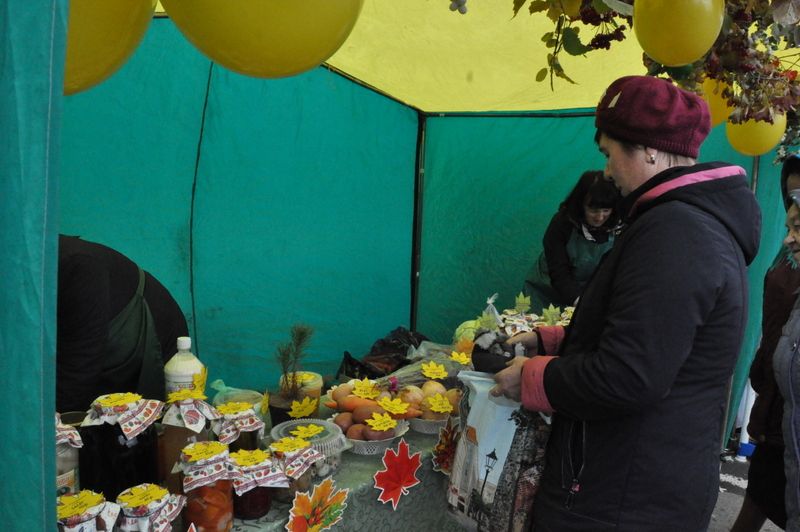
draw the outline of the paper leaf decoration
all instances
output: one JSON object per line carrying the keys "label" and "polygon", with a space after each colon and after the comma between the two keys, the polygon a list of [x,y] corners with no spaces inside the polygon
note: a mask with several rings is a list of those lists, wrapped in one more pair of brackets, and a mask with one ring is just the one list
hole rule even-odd
{"label": "paper leaf decoration", "polygon": [[386,431],[395,428],[397,425],[397,421],[387,414],[373,413],[372,418],[365,420],[366,424],[370,426],[373,430],[378,431]]}
{"label": "paper leaf decoration", "polygon": [[404,402],[399,398],[392,399],[388,397],[384,397],[378,400],[378,405],[391,414],[402,414],[406,413],[409,407],[409,403]]}
{"label": "paper leaf decoration", "polygon": [[268,391],[265,391],[262,397],[262,400],[260,404],[260,412],[262,416],[266,415],[269,411],[269,402],[270,396]]}
{"label": "paper leaf decoration", "polygon": [[455,456],[458,439],[460,433],[452,422],[452,418],[448,418],[446,426],[439,429],[439,439],[432,451],[432,456],[433,470],[443,473],[449,476],[452,470],[453,462]]}
{"label": "paper leaf decoration", "polygon": [[292,429],[291,434],[299,438],[304,439],[310,438],[325,431],[323,427],[315,424],[308,424],[310,425],[305,425],[297,426],[293,431]]}
{"label": "paper leaf decoration", "polygon": [[543,309],[542,314],[542,320],[548,325],[557,325],[561,318],[561,310],[559,307],[555,307],[551,304],[548,308]]}
{"label": "paper leaf decoration", "polygon": [[348,489],[336,490],[334,481],[330,478],[326,478],[321,484],[315,485],[311,496],[306,492],[296,492],[288,521],[284,529],[290,532],[322,531],[330,529],[333,525],[341,521],[343,513],[347,505],[346,501],[349,493]]}
{"label": "paper leaf decoration", "polygon": [[301,402],[296,401],[292,401],[291,408],[289,416],[293,418],[303,418],[311,416],[317,408],[318,399],[309,397],[305,397]]}
{"label": "paper leaf decoration", "polygon": [[[207,379],[207,367],[203,366],[202,371],[192,376],[192,388],[199,391],[203,395],[205,390]],[[202,398],[205,399],[205,397]]]}
{"label": "paper leaf decoration", "polygon": [[254,407],[251,403],[243,402],[228,402],[218,406],[217,409],[220,413],[224,415],[231,416],[239,414]]}
{"label": "paper leaf decoration", "polygon": [[479,319],[480,324],[480,328],[486,329],[492,331],[497,330],[499,327],[496,318],[492,314],[488,312],[484,312]]}
{"label": "paper leaf decoration", "polygon": [[275,451],[286,453],[299,450],[309,446],[308,441],[301,438],[291,437],[284,437],[270,445],[270,448]]}
{"label": "paper leaf decoration", "polygon": [[449,413],[453,411],[453,407],[449,400],[443,394],[437,393],[427,398],[427,400],[431,410],[438,413]]}
{"label": "paper leaf decoration", "polygon": [[174,403],[189,399],[196,400],[205,400],[207,397],[201,390],[192,388],[183,388],[167,394],[167,403]]}
{"label": "paper leaf decoration", "polygon": [[531,307],[531,296],[526,296],[521,292],[515,297],[515,311],[519,314],[523,314],[528,311]]}
{"label": "paper leaf decoration", "polygon": [[471,358],[469,354],[462,352],[452,351],[450,357],[450,359],[460,364],[465,365],[469,365],[471,362]]}
{"label": "paper leaf decoration", "polygon": [[421,368],[422,374],[426,377],[430,379],[439,379],[446,378],[448,374],[444,366],[435,362],[431,362],[429,363],[422,363]]}
{"label": "paper leaf decoration", "polygon": [[130,488],[121,493],[117,499],[117,503],[130,508],[148,505],[165,497],[169,494],[167,490],[155,484],[145,483]]}
{"label": "paper leaf decoration", "polygon": [[356,381],[354,385],[353,394],[359,397],[367,399],[375,399],[380,393],[375,383],[367,378],[364,379]]}
{"label": "paper leaf decoration", "polygon": [[377,500],[384,503],[391,502],[394,510],[396,510],[400,497],[408,494],[408,489],[418,484],[420,480],[415,475],[421,464],[420,451],[409,456],[409,446],[402,437],[396,453],[392,448],[387,448],[382,458],[384,469],[375,473],[374,477],[374,487],[382,491]]}

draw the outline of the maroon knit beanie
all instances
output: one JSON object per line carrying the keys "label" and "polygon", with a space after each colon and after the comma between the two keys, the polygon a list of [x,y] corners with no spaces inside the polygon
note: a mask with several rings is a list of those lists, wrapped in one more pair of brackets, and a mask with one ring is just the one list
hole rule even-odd
{"label": "maroon knit beanie", "polygon": [[700,96],[677,87],[666,80],[650,76],[630,76],[617,79],[607,88],[596,109],[595,127],[615,139],[653,148],[665,152],[697,158],[700,146],[710,131],[710,114],[706,103]]}

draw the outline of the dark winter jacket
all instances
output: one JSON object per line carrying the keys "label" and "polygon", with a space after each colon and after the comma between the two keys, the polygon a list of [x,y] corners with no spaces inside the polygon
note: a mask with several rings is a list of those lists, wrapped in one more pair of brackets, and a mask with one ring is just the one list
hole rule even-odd
{"label": "dark winter jacket", "polygon": [[800,270],[786,256],[786,249],[782,248],[778,259],[765,276],[764,285],[762,324],[762,336],[749,373],[751,384],[757,395],[752,408],[747,429],[748,433],[760,443],[783,447],[783,436],[781,428],[783,415],[783,400],[775,380],[773,365],[773,354],[781,335],[782,326],[786,323],[797,296],[797,292],[800,287]]}
{"label": "dark winter jacket", "polygon": [[[74,237],[59,235],[57,319],[56,407],[59,412],[86,410],[94,399],[107,392],[136,392],[141,361],[131,360],[127,371],[107,367],[107,361],[114,358],[109,335],[111,321],[123,311],[136,293],[139,280],[139,267],[126,256],[106,246]],[[145,273],[144,298],[149,308],[163,360],[168,360],[175,351],[177,337],[189,334],[183,311],[164,286],[149,273]],[[151,399],[164,399],[161,397],[147,397]]]}
{"label": "dark winter jacket", "polygon": [[719,456],[728,382],[735,365],[745,328],[748,299],[746,267],[758,252],[761,213],[741,168],[716,162],[665,170],[625,197],[620,208],[625,226],[585,290],[561,347],[560,357],[551,359],[544,369],[542,386],[556,414],[547,453],[543,482],[535,503],[536,531],[706,531],[718,494]]}

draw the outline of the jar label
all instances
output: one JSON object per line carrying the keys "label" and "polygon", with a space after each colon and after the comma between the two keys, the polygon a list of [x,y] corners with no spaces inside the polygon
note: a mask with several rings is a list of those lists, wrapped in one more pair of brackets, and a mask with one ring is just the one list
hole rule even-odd
{"label": "jar label", "polygon": [[182,452],[188,459],[189,462],[197,462],[203,460],[207,460],[218,456],[227,451],[228,447],[226,444],[215,441],[211,441],[207,442],[198,442],[185,447]]}
{"label": "jar label", "polygon": [[58,499],[57,516],[59,520],[83,514],[93,507],[102,504],[105,500],[102,494],[95,493],[89,490],[84,490],[74,495],[67,495],[63,496]]}
{"label": "jar label", "polygon": [[73,468],[57,476],[56,479],[57,496],[70,495],[76,494],[78,491],[78,481],[77,468]]}
{"label": "jar label", "polygon": [[229,455],[238,466],[243,467],[254,466],[265,462],[270,459],[270,454],[260,449],[251,451],[245,450],[240,450]]}
{"label": "jar label", "polygon": [[123,406],[136,402],[142,399],[142,396],[134,393],[112,393],[97,398],[96,403],[102,407],[109,407],[107,408]]}
{"label": "jar label", "polygon": [[149,505],[157,501],[160,501],[170,494],[167,490],[157,485],[148,483],[130,488],[119,495],[117,502],[124,508],[134,508]]}

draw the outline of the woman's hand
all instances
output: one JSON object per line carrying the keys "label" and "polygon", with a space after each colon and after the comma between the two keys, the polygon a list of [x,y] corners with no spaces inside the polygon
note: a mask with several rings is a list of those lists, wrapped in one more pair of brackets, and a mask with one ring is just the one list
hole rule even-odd
{"label": "woman's hand", "polygon": [[537,354],[538,350],[538,336],[536,332],[522,332],[513,336],[505,342],[509,345],[520,343],[526,348],[527,352],[534,354]]}
{"label": "woman's hand", "polygon": [[518,356],[506,363],[507,367],[495,374],[494,378],[496,385],[489,391],[494,397],[504,396],[515,401],[521,401],[521,390],[522,370],[524,365],[530,358]]}

